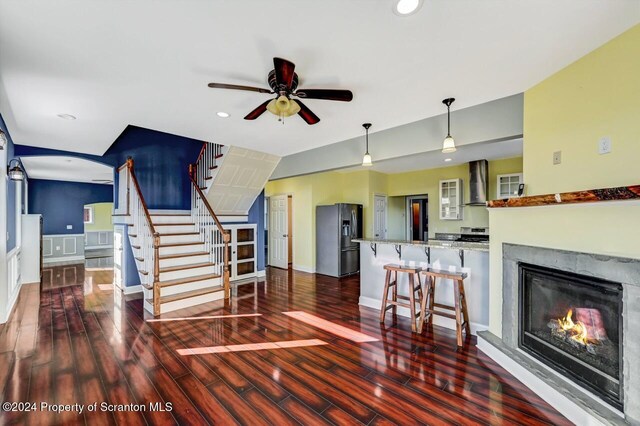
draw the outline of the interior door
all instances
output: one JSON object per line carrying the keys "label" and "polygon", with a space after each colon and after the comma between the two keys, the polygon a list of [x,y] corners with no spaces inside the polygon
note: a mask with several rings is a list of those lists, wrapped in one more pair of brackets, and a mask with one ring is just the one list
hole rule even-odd
{"label": "interior door", "polygon": [[287,200],[287,195],[270,196],[270,207],[269,216],[270,220],[269,245],[269,264],[276,267],[288,269],[288,221],[289,223]]}
{"label": "interior door", "polygon": [[387,229],[386,225],[387,219],[387,197],[380,195],[374,195],[374,239],[386,239]]}

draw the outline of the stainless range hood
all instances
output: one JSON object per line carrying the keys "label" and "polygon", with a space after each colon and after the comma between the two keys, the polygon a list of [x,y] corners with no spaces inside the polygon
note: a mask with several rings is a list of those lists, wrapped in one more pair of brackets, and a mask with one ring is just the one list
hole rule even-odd
{"label": "stainless range hood", "polygon": [[488,190],[488,160],[477,160],[469,163],[469,168],[470,178],[469,176],[470,197],[469,202],[465,205],[472,206],[486,206]]}

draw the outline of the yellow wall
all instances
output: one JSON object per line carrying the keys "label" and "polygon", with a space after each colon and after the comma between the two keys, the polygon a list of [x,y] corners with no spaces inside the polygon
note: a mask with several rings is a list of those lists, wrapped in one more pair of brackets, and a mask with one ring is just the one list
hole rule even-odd
{"label": "yellow wall", "polygon": [[85,232],[98,231],[102,231],[113,230],[112,218],[113,208],[113,203],[109,202],[105,203],[97,203],[84,205],[88,207],[93,207],[94,211],[94,219],[92,224],[84,224],[84,228]]}
{"label": "yellow wall", "polygon": [[[326,172],[268,182],[264,191],[267,197],[282,194],[291,194],[293,199],[293,260],[294,268],[305,270],[315,270],[315,206],[344,202],[362,204],[363,208],[364,236],[370,238],[373,234],[373,199],[375,194],[397,196],[389,199],[388,208],[388,238],[405,238],[404,195],[430,194],[429,220],[431,224],[430,237],[436,232],[458,232],[461,226],[488,226],[488,214],[484,207],[466,207],[464,221],[439,221],[438,216],[438,185],[440,179],[463,178],[465,185],[465,199],[468,199],[468,164],[458,166],[389,175],[367,170],[351,172]],[[503,160],[491,161],[489,165],[490,177],[490,198],[495,198],[497,174],[522,172],[522,158],[512,158]]]}
{"label": "yellow wall", "polygon": [[[640,156],[640,64],[640,24],[544,81],[525,93],[524,118],[524,178],[529,195],[634,184],[640,183],[638,160]],[[491,232],[490,255],[491,262],[490,331],[501,336],[502,274],[502,243],[506,242],[640,259],[640,203],[628,201],[561,206],[499,209],[490,209],[490,224]],[[597,155],[597,140],[604,135],[611,136],[613,143],[612,154]],[[551,165],[552,152],[562,150],[562,165]]]}
{"label": "yellow wall", "polygon": [[[524,176],[528,194],[539,194],[628,185],[640,183],[639,161],[640,152],[640,24],[525,92],[524,119]],[[612,137],[612,152],[604,155],[598,154],[598,140],[604,136]],[[554,151],[562,151],[562,164],[552,165],[552,156]]]}

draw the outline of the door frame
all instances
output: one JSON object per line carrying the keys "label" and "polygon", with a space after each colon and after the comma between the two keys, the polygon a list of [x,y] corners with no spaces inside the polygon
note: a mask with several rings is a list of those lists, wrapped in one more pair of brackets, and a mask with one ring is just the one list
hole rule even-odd
{"label": "door frame", "polygon": [[388,229],[388,194],[376,193],[374,191],[373,204],[373,223],[372,230],[375,239],[376,223],[376,197],[380,197],[384,198],[385,203],[384,216],[384,235],[381,239],[387,239]]}
{"label": "door frame", "polygon": [[[274,197],[283,196],[286,198],[288,203],[288,197],[291,197],[291,217],[287,217],[288,221],[292,221],[295,216],[295,202],[294,204],[295,194],[288,192],[284,193],[272,194],[264,198],[269,198],[269,200]],[[293,221],[291,223],[291,227],[293,234],[291,239],[292,243],[292,250],[291,257],[292,261],[291,265],[291,269],[296,269],[295,267],[296,263],[295,252],[296,234]],[[267,242],[268,246],[268,257],[266,261],[267,266],[272,266],[271,263],[272,247],[270,243],[271,242]],[[271,204],[269,201],[268,208],[268,212],[269,220],[270,222],[272,216],[271,209]],[[269,238],[271,238],[272,228],[269,222],[269,230],[268,232]],[[287,271],[289,268],[288,261],[287,263]]]}
{"label": "door frame", "polygon": [[[405,206],[406,226],[406,230],[405,235],[408,240],[412,240],[412,224],[411,205],[413,200],[427,200],[427,207],[429,202],[429,198],[428,194],[423,194],[421,195],[411,195],[405,197]],[[428,218],[428,208],[426,214]]]}

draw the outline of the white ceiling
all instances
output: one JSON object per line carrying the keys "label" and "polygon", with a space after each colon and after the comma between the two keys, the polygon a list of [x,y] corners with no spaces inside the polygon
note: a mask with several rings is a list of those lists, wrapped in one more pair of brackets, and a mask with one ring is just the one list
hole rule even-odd
{"label": "white ceiling", "polygon": [[[281,156],[359,136],[363,121],[374,122],[378,131],[443,113],[442,98],[456,96],[454,110],[522,92],[640,21],[640,2],[636,0],[426,0],[418,14],[402,18],[392,13],[393,0],[239,0],[216,1],[182,0],[150,1],[0,0],[0,110],[16,143],[102,155],[128,124],[209,141],[240,146]],[[208,81],[265,86],[274,55],[296,62],[302,88],[348,88],[355,93],[351,103],[310,100],[305,102],[323,121],[310,127],[297,116],[280,125],[269,113],[250,123],[241,118],[267,98],[266,94],[208,89]],[[57,118],[61,112],[79,117],[74,121]],[[232,114],[227,120],[216,117],[217,110]]]}
{"label": "white ceiling", "polygon": [[102,184],[113,184],[113,168],[109,166],[81,158],[76,157],[58,156],[26,156],[20,158],[24,168],[30,179],[40,179],[79,182]]}
{"label": "white ceiling", "polygon": [[[338,170],[340,172],[348,172],[358,170],[371,170],[389,174],[398,173],[442,167],[447,167],[462,164],[481,159],[492,160],[522,156],[523,152],[523,139],[514,139],[514,140],[495,142],[478,143],[459,146],[456,152],[449,154],[443,154],[440,150],[421,153],[422,154],[404,156],[386,160],[376,161],[375,156],[373,159],[373,165],[370,167],[357,166]],[[448,158],[452,161],[443,161]]]}

